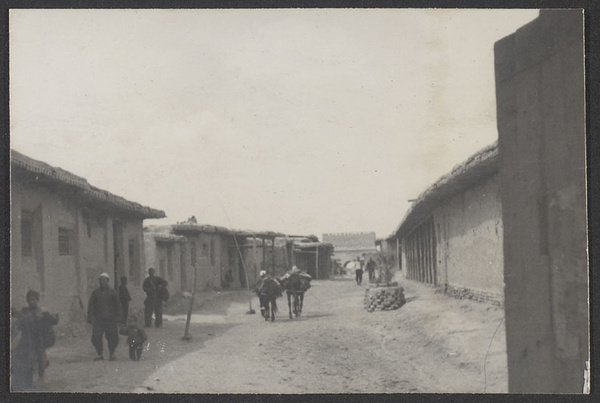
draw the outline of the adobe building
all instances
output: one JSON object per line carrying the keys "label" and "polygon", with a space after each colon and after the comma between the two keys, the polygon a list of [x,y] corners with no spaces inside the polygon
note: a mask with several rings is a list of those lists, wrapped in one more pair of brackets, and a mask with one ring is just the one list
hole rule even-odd
{"label": "adobe building", "polygon": [[542,10],[538,18],[495,44],[495,64],[500,183],[504,229],[504,274],[509,393],[579,393],[583,391],[585,365],[589,358],[588,256],[587,251],[585,116],[583,21],[583,10]]}
{"label": "adobe building", "polygon": [[187,291],[193,289],[194,266],[197,270],[197,290],[214,290],[222,288],[226,273],[230,270],[234,282],[228,285],[232,288],[253,288],[259,277],[260,270],[264,270],[275,275],[281,275],[290,268],[292,263],[291,244],[285,234],[268,231],[240,231],[212,225],[198,224],[194,220],[170,226],[170,231],[173,235],[182,236],[186,241],[180,245],[181,257],[179,261],[181,265],[174,265],[174,277],[177,278],[177,273],[181,273],[180,277],[187,279],[187,286],[182,286],[182,291]]}
{"label": "adobe building", "polygon": [[294,264],[301,270],[305,271],[314,279],[329,279],[333,272],[333,262],[331,258],[334,253],[334,248],[332,244],[321,242],[294,242]]}
{"label": "adobe building", "polygon": [[195,267],[197,279],[196,290],[214,290],[221,289],[223,280],[226,272],[231,269],[234,277],[234,284],[240,284],[240,277],[244,278],[244,273],[239,271],[239,254],[236,246],[235,233],[227,228],[212,225],[200,224],[189,221],[172,225],[172,234],[185,238],[184,257],[180,261],[184,265],[177,266],[181,278],[186,278],[184,291],[191,290],[193,286]]}
{"label": "adobe building", "polygon": [[193,287],[195,266],[197,278],[196,290],[201,291],[224,289],[226,272],[230,271],[233,282],[226,285],[234,289],[247,288],[252,289],[258,280],[260,271],[264,270],[276,276],[281,276],[296,263],[316,278],[328,278],[331,272],[331,245],[315,242],[316,237],[288,236],[282,233],[267,231],[235,230],[212,225],[200,224],[193,217],[187,221],[171,225],[146,227],[144,232],[146,260],[147,267],[154,267],[159,275],[168,281],[170,289],[173,293],[192,291]]}
{"label": "adobe building", "polygon": [[151,267],[155,269],[156,275],[166,280],[169,284],[169,289],[175,293],[179,291],[190,291],[192,286],[189,272],[187,268],[189,265],[189,258],[186,253],[188,249],[185,237],[172,234],[171,232],[157,230],[153,227],[144,229],[145,256],[147,269]]}
{"label": "adobe building", "polygon": [[332,245],[334,249],[333,258],[339,261],[343,266],[347,263],[353,260],[360,256],[361,260],[363,254],[369,254],[377,251],[375,243],[376,241],[376,237],[375,232],[358,232],[354,233],[331,233],[323,234],[322,241]]}
{"label": "adobe building", "polygon": [[[11,307],[19,309],[26,305],[25,294],[30,289],[41,291],[41,304],[50,311],[60,314],[61,324],[71,321],[83,321],[91,291],[98,286],[98,277],[101,272],[109,272],[112,286],[118,286],[114,280],[126,275],[130,280],[131,288],[141,288],[145,267],[144,244],[142,232],[144,218],[164,218],[166,213],[127,200],[91,185],[83,178],[11,150]],[[135,303],[141,303],[143,296],[132,293]]]}
{"label": "adobe building", "polygon": [[294,263],[292,251],[293,241],[284,234],[270,231],[246,231],[236,231],[236,239],[242,258],[240,265],[239,272],[241,273],[245,270],[249,287],[252,288],[258,280],[260,271],[265,270],[266,272],[276,276],[280,276],[292,267]]}
{"label": "adobe building", "polygon": [[480,151],[439,179],[417,198],[392,236],[387,241],[388,249],[393,248],[395,239],[400,255],[395,258],[403,264],[404,276],[409,279],[429,284],[454,297],[472,299],[502,305],[504,300],[503,259],[503,228],[498,173],[498,148],[496,143]]}

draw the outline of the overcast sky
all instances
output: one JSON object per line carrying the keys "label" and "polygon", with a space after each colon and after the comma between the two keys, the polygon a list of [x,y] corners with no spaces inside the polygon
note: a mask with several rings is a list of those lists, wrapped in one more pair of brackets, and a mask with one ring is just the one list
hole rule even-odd
{"label": "overcast sky", "polygon": [[538,10],[279,9],[275,10],[10,10],[10,88],[11,148],[84,177],[93,185],[131,200],[167,212],[166,220],[146,220],[147,224],[174,223],[195,215],[199,222],[236,228],[320,235],[329,232],[375,231],[378,237],[388,236],[399,224],[414,198],[454,166],[496,140],[493,44],[537,17]]}

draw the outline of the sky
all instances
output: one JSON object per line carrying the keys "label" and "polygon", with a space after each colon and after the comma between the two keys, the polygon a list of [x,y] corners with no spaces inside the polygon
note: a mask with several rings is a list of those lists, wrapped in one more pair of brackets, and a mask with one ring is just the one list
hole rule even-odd
{"label": "sky", "polygon": [[10,148],[85,178],[92,185],[166,213],[166,219],[144,221],[148,225],[173,224],[195,215],[199,223],[261,231],[267,230],[295,234],[372,231],[381,239],[396,230],[414,199],[450,169],[497,139],[493,50],[494,43],[539,16],[537,10],[351,9],[183,10],[18,10],[10,10],[9,27],[10,65]]}

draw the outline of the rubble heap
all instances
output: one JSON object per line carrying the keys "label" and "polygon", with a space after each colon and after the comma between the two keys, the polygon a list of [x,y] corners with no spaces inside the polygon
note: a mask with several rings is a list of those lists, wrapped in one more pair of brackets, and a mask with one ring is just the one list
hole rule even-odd
{"label": "rubble heap", "polygon": [[379,311],[385,311],[398,309],[400,307],[406,302],[402,287],[396,286],[391,287],[385,287],[367,288],[365,292],[364,307],[368,312]]}

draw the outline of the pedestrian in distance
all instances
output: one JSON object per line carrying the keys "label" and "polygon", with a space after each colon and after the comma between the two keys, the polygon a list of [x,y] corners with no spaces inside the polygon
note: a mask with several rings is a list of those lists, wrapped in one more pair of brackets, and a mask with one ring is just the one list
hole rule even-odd
{"label": "pedestrian in distance", "polygon": [[138,317],[134,313],[129,319],[127,325],[127,344],[129,347],[129,359],[135,361],[139,361],[141,357],[145,344],[148,339],[147,335],[143,328],[140,327]]}
{"label": "pedestrian in distance", "polygon": [[369,261],[367,263],[366,268],[368,272],[369,280],[372,281],[374,280],[375,276],[375,274],[374,276],[376,264],[375,261],[371,258],[373,257],[369,257]]}
{"label": "pedestrian in distance", "polygon": [[231,285],[234,281],[233,274],[231,269],[230,269],[225,273],[223,282],[222,283],[222,288],[225,289],[229,289]]}
{"label": "pedestrian in distance", "polygon": [[363,271],[363,264],[360,259],[360,257],[357,257],[355,265],[355,279],[357,284],[360,285],[361,285],[362,281]]}
{"label": "pedestrian in distance", "polygon": [[39,305],[40,295],[37,291],[29,290],[26,295],[28,305],[19,312],[13,312],[13,326],[11,330],[11,340],[14,347],[11,353],[11,382],[13,390],[28,390],[34,388],[34,376],[38,376],[38,382],[43,385],[45,369],[50,365],[45,350],[55,344],[56,336],[52,327],[58,323],[58,315],[52,315]]}
{"label": "pedestrian in distance", "polygon": [[129,305],[131,300],[132,300],[131,296],[127,287],[128,278],[125,276],[121,277],[121,282],[119,288],[119,299],[121,304],[123,316],[123,323],[127,323],[129,312]]}
{"label": "pedestrian in distance", "polygon": [[109,276],[106,272],[99,275],[99,287],[93,290],[89,300],[87,318],[88,322],[93,325],[91,341],[96,351],[97,357],[93,361],[99,361],[104,360],[103,353],[103,336],[106,338],[109,352],[109,361],[116,361],[115,352],[119,339],[117,324],[122,319],[122,309],[117,292],[109,286]]}
{"label": "pedestrian in distance", "polygon": [[158,328],[162,326],[162,303],[168,299],[167,281],[158,276],[156,277],[154,268],[149,268],[148,272],[148,276],[143,282],[142,287],[147,296],[144,302],[145,308],[144,310],[145,314],[145,327],[152,327],[152,319],[153,313],[155,318],[155,327]]}

